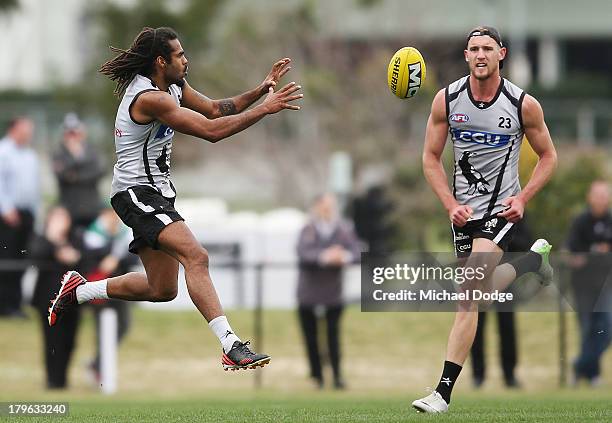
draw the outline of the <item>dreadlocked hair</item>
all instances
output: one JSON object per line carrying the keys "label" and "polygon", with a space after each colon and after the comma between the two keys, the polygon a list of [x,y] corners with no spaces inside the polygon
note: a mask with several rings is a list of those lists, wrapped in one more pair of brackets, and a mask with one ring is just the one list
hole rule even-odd
{"label": "dreadlocked hair", "polygon": [[145,27],[137,36],[129,49],[125,50],[111,46],[110,49],[119,54],[114,58],[108,61],[101,66],[99,71],[117,83],[114,93],[118,95],[122,95],[134,77],[138,74],[145,76],[151,76],[153,72],[155,60],[160,56],[170,62],[172,49],[168,42],[178,38],[178,34],[172,28],[166,27],[155,28]]}

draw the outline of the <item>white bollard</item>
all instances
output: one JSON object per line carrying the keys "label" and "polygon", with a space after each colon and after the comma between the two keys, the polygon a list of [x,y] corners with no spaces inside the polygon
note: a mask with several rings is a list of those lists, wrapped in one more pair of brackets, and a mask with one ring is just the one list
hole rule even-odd
{"label": "white bollard", "polygon": [[112,394],[116,392],[117,388],[117,340],[118,322],[117,313],[114,309],[106,308],[100,314],[100,330],[99,334],[100,340],[100,384],[101,389],[104,394]]}

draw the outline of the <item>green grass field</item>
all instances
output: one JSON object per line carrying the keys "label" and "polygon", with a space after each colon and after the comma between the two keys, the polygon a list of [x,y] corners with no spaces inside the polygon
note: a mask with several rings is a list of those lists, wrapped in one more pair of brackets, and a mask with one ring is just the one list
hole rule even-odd
{"label": "green grass field", "polygon": [[[399,422],[422,421],[440,417],[417,414],[409,405],[412,400],[426,394],[425,389],[438,379],[452,313],[362,313],[356,308],[349,308],[343,318],[343,368],[349,389],[344,392],[314,390],[310,383],[295,314],[287,311],[264,311],[264,350],[274,356],[271,365],[260,371],[262,390],[253,390],[255,372],[225,372],[221,371],[218,343],[196,312],[152,312],[136,308],[132,328],[119,353],[119,392],[106,397],[88,383],[84,367],[93,350],[92,318],[85,312],[70,373],[70,388],[63,392],[44,391],[40,327],[36,317],[21,321],[0,321],[0,331],[6,341],[0,349],[0,401],[67,401],[70,407],[70,417],[56,421],[109,421],[328,422]],[[604,359],[604,386],[599,389],[559,389],[558,316],[553,313],[518,313],[519,365],[517,375],[524,387],[518,391],[504,391],[498,363],[497,338],[494,317],[487,328],[488,379],[483,389],[476,391],[471,388],[469,361],[455,390],[450,412],[439,420],[463,422],[528,421],[599,422],[612,421],[612,391],[610,384],[612,361],[609,353]],[[246,340],[252,336],[251,313],[244,311],[227,313],[233,325]],[[574,314],[567,314],[569,358],[575,356],[577,341]]]}
{"label": "green grass field", "polygon": [[[252,394],[236,400],[222,399],[217,396],[185,399],[147,401],[119,398],[69,401],[69,416],[58,421],[83,422],[107,422],[111,421],[132,422],[244,422],[254,423],[283,422],[396,422],[446,421],[451,422],[608,422],[612,420],[612,411],[609,398],[602,394],[569,393],[563,392],[535,396],[522,393],[485,396],[469,394],[452,404],[451,412],[445,415],[429,415],[419,414],[410,407],[406,396],[383,396],[375,393],[366,397],[352,394],[313,394],[291,395],[265,392],[256,395]],[[28,418],[28,421],[57,421],[57,417],[43,418]]]}

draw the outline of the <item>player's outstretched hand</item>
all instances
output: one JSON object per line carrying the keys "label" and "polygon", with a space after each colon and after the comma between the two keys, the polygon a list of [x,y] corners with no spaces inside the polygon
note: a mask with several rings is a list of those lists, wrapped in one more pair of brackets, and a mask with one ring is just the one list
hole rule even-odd
{"label": "player's outstretched hand", "polygon": [[291,82],[279,90],[275,92],[272,87],[269,88],[269,92],[262,105],[266,107],[268,114],[274,114],[284,109],[295,110],[300,110],[299,106],[290,103],[303,97],[303,94],[293,94],[297,91],[301,89],[301,86],[296,84],[295,82]]}
{"label": "player's outstretched hand", "polygon": [[502,204],[507,207],[503,212],[497,214],[498,217],[501,217],[512,223],[516,223],[523,218],[525,204],[519,197],[515,196],[511,196],[503,200]]}
{"label": "player's outstretched hand", "polygon": [[278,61],[273,65],[271,70],[267,76],[264,80],[262,84],[264,89],[264,92],[268,91],[269,87],[276,87],[280,79],[284,75],[288,72],[291,68],[290,64],[291,60],[290,58],[285,58]]}
{"label": "player's outstretched hand", "polygon": [[465,205],[457,205],[450,211],[449,216],[453,224],[458,227],[463,227],[471,216],[473,212],[472,207]]}

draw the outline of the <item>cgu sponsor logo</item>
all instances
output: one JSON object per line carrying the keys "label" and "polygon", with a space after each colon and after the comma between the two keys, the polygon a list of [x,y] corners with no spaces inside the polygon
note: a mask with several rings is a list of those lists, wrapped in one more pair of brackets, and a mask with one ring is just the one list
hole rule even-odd
{"label": "cgu sponsor logo", "polygon": [[497,147],[507,145],[510,141],[512,135],[490,133],[482,131],[472,131],[452,128],[450,131],[452,140],[455,141],[461,141],[483,145],[491,147]]}
{"label": "cgu sponsor logo", "polygon": [[450,115],[450,120],[454,122],[461,123],[468,122],[469,120],[469,116],[465,114],[459,113],[454,114]]}
{"label": "cgu sponsor logo", "polygon": [[173,129],[167,126],[162,124],[159,128],[154,138],[155,139],[159,139],[164,138],[174,133]]}
{"label": "cgu sponsor logo", "polygon": [[406,97],[411,97],[415,95],[420,87],[421,83],[421,63],[419,62],[408,65],[409,73],[409,82]]}

